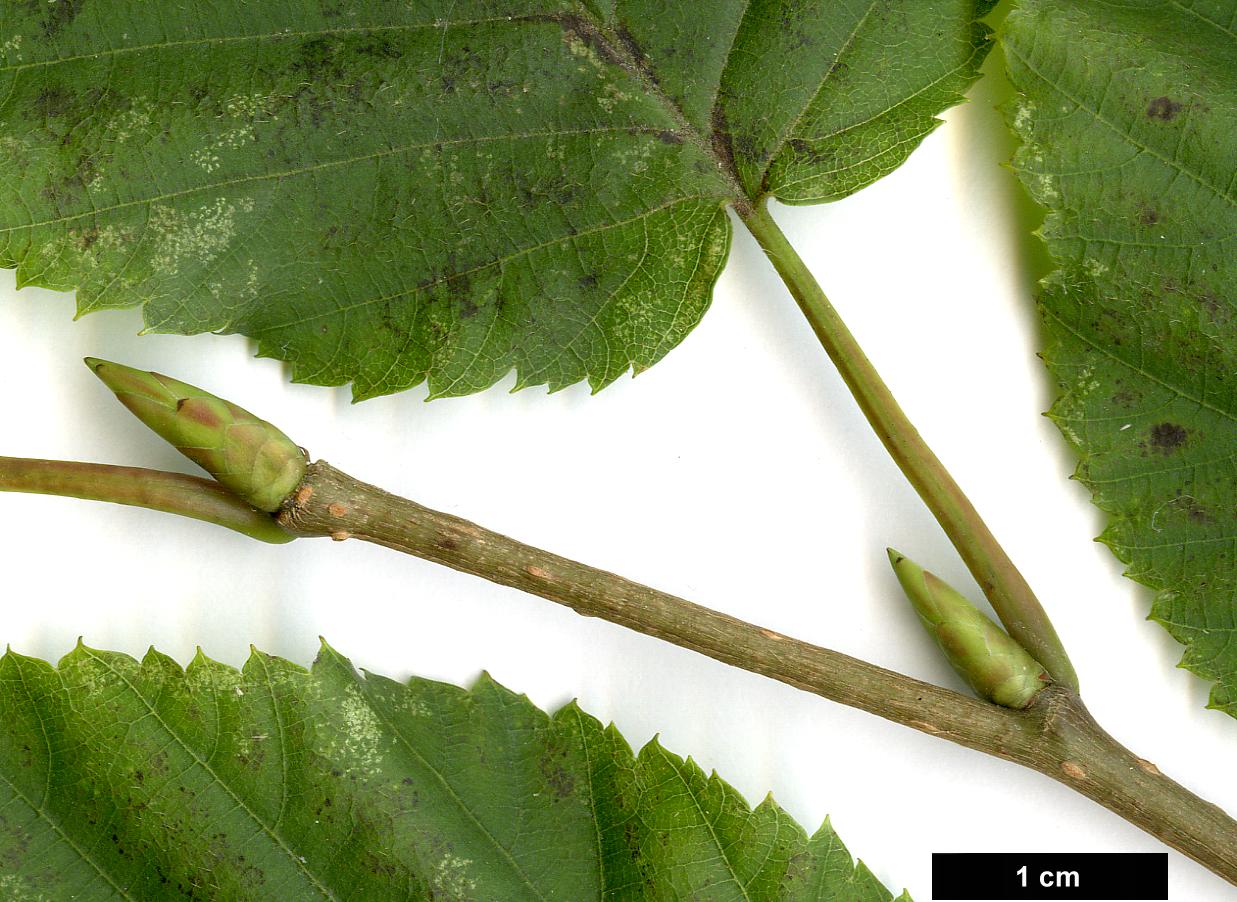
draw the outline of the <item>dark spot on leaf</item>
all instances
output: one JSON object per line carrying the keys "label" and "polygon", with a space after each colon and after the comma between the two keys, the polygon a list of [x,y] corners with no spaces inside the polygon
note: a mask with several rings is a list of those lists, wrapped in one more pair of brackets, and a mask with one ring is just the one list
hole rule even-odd
{"label": "dark spot on leaf", "polygon": [[342,79],[346,73],[343,65],[338,58],[339,43],[325,38],[316,38],[305,43],[300,47],[296,61],[292,65],[293,69],[305,74],[308,81]]}
{"label": "dark spot on leaf", "polygon": [[595,273],[588,273],[578,278],[578,284],[581,289],[590,290],[596,288],[599,282],[599,276]]}
{"label": "dark spot on leaf", "polygon": [[[630,70],[630,65],[620,56],[619,49],[610,43],[591,23],[582,16],[564,16],[563,23],[564,33],[569,33],[593,48],[595,53],[612,66],[618,66]],[[644,59],[639,46],[625,27],[620,26],[615,29],[615,34],[635,59]]]}
{"label": "dark spot on leaf", "polygon": [[1150,435],[1150,443],[1152,448],[1164,454],[1169,454],[1175,452],[1185,443],[1188,434],[1185,428],[1177,424],[1165,422],[1152,427]]}
{"label": "dark spot on leaf", "polygon": [[788,143],[792,150],[814,166],[820,166],[832,169],[838,165],[838,159],[836,151],[822,151],[808,141],[801,139],[792,139]]}
{"label": "dark spot on leaf", "polygon": [[15,824],[10,826],[4,818],[0,816],[0,851],[0,865],[4,866],[0,871],[7,869],[16,871],[26,855],[29,845],[29,836],[21,826]]}
{"label": "dark spot on leaf", "polygon": [[371,38],[362,42],[357,49],[360,54],[379,59],[394,60],[403,57],[403,50],[386,36],[378,38]]}
{"label": "dark spot on leaf", "polygon": [[36,97],[34,102],[36,111],[44,118],[50,118],[62,116],[71,108],[72,96],[62,87],[57,85],[42,89]]}
{"label": "dark spot on leaf", "polygon": [[1138,210],[1138,222],[1144,225],[1153,225],[1160,222],[1160,216],[1159,212],[1148,204],[1141,204]]}
{"label": "dark spot on leaf", "polygon": [[1230,318],[1230,312],[1213,290],[1205,289],[1198,294],[1198,303],[1215,323],[1227,323]]}
{"label": "dark spot on leaf", "polygon": [[524,82],[513,79],[494,79],[486,82],[486,92],[493,97],[509,97],[523,92]]}
{"label": "dark spot on leaf", "polygon": [[1166,122],[1173,120],[1183,107],[1182,104],[1166,96],[1161,96],[1150,101],[1146,111],[1146,117]]}
{"label": "dark spot on leaf", "polygon": [[85,0],[57,0],[57,2],[47,3],[44,7],[47,11],[41,23],[44,32],[47,37],[54,37],[73,22],[83,7]]}
{"label": "dark spot on leaf", "polygon": [[1215,519],[1205,507],[1192,502],[1187,509],[1187,515],[1193,522],[1201,524],[1210,524],[1215,522]]}
{"label": "dark spot on leaf", "polygon": [[720,104],[714,106],[712,114],[712,130],[711,141],[713,152],[722,162],[727,173],[736,179],[738,170],[735,159],[733,135],[730,130],[727,118]]}
{"label": "dark spot on leaf", "polygon": [[683,143],[683,137],[678,133],[672,130],[663,130],[658,133],[657,137],[663,144],[679,145]]}

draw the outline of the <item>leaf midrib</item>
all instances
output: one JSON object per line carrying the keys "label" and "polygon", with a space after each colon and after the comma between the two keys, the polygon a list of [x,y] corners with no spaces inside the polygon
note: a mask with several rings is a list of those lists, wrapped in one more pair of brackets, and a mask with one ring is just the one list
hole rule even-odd
{"label": "leaf midrib", "polygon": [[[440,29],[490,24],[556,23],[564,32],[577,31],[582,39],[602,43],[620,68],[639,81],[645,94],[654,99],[677,124],[676,133],[713,163],[729,189],[728,201],[741,213],[770,193],[766,189],[769,170],[787,141],[830,80],[833,69],[828,70],[809,99],[786,126],[761,163],[760,190],[756,196],[748,195],[731,153],[720,153],[717,142],[729,140],[714,127],[706,134],[689,121],[680,105],[665,93],[640,50],[614,31],[585,4],[577,0],[579,14],[547,13],[502,17],[488,17],[409,24],[379,25],[208,37],[113,48],[95,53],[0,67],[0,73],[159,50],[277,40],[314,38],[340,35]],[[51,226],[138,206],[147,206],[198,193],[219,191],[240,185],[284,179],[437,146],[464,145],[494,141],[600,133],[656,134],[661,130],[648,126],[618,126],[592,129],[535,132],[432,141],[391,148],[274,173],[263,173],[210,183],[182,190],[119,203],[65,216],[0,229],[1,234]],[[734,56],[734,49],[752,5],[746,0],[719,75],[712,106],[714,122],[722,90]],[[835,63],[848,52],[877,4],[872,1],[833,58]],[[905,98],[872,118],[882,117],[905,102]]]}
{"label": "leaf midrib", "polygon": [[132,207],[151,206],[202,192],[221,191],[241,185],[282,180],[331,169],[435,147],[477,144],[497,141],[576,136],[592,134],[657,134],[664,130],[648,126],[614,126],[610,127],[569,130],[554,130],[438,140],[387,148],[369,153],[276,172],[262,173],[209,183],[181,190],[123,202],[61,217],[0,228],[0,234],[10,233],[56,225],[94,216],[99,216]]}
{"label": "leaf midrib", "polygon": [[837,64],[850,50],[856,38],[868,20],[877,4],[878,0],[871,0],[868,7],[838,50],[820,82],[812,95],[795,116],[782,131],[766,158],[761,163],[761,186],[764,193],[770,168],[789,138],[796,130],[816,100],[823,92],[837,69]]}
{"label": "leaf midrib", "polygon": [[[271,40],[316,38],[340,35],[451,28],[500,23],[518,25],[553,22],[565,32],[576,28],[584,32],[580,37],[601,42],[622,63],[620,67],[639,80],[646,94],[656,100],[678,125],[678,132],[716,165],[730,189],[732,203],[743,206],[748,199],[737,173],[729,161],[720,157],[713,144],[715,132],[705,136],[687,119],[680,106],[667,96],[631,47],[606,27],[585,4],[576,2],[581,15],[545,13],[519,16],[437,21],[430,23],[366,26],[300,31],[266,32],[258,34],[209,37],[114,48],[94,53],[2,67],[0,73],[19,71],[142,52]],[[157,202],[190,193],[228,187],[238,183],[297,175],[327,166],[344,165],[441,144],[468,143],[487,139],[462,139],[455,141],[437,141],[326,163],[278,174],[267,174],[210,184],[150,199],[131,201],[70,216],[0,230],[0,234],[21,229],[55,224],[105,213],[130,206]],[[619,131],[657,133],[660,129],[628,126],[580,131]],[[528,134],[493,137],[488,140],[534,136]],[[749,0],[736,31],[736,39],[750,4]],[[728,51],[725,63],[727,67],[733,51]],[[719,93],[725,71],[717,83]],[[548,132],[546,136],[570,133]]]}
{"label": "leaf midrib", "polygon": [[302,872],[320,892],[324,898],[336,900],[337,896],[313,873],[301,856],[296,855],[292,849],[276,831],[262,820],[257,814],[205,759],[182,738],[160,714],[129,678],[91,650],[83,647],[83,653],[118,679],[145,707],[150,715],[193,761],[196,765],[200,767],[232,798],[239,809],[245,812],[256,825],[274,842],[296,869]]}
{"label": "leaf midrib", "polygon": [[598,885],[599,898],[605,898],[608,890],[600,819],[596,803],[594,787],[592,783],[594,772],[590,745],[586,737],[582,712],[577,707],[572,712],[581,741],[581,746],[585,762],[585,772],[588,777],[588,801],[592,824],[594,828],[595,846],[597,861]]}
{"label": "leaf midrib", "polygon": [[[583,30],[582,38],[601,42],[612,55],[620,61],[620,67],[639,81],[646,95],[655,99],[676,123],[678,132],[701,153],[714,163],[730,190],[730,202],[742,211],[752,202],[743,188],[741,179],[732,159],[723,158],[717,151],[715,142],[719,135],[713,130],[706,136],[688,119],[681,106],[665,93],[645,62],[644,55],[601,22],[585,4],[577,2],[582,15],[574,17],[561,17],[559,21],[565,32],[575,26]],[[733,46],[728,52],[718,83],[719,94],[733,51]],[[750,2],[746,7],[736,30],[736,37],[749,8]]]}
{"label": "leaf midrib", "polygon": [[1220,31],[1231,37],[1237,38],[1237,32],[1223,26],[1216,21],[1205,16],[1197,10],[1182,3],[1177,0],[1169,0],[1170,3]]}
{"label": "leaf midrib", "polygon": [[35,805],[31,799],[16,786],[4,773],[0,770],[0,780],[12,790],[16,798],[20,799],[66,843],[76,852],[79,858],[91,866],[122,898],[139,902],[138,898],[131,895],[118,885],[107,871],[82,847],[78,845],[68,833],[63,830],[57,821],[53,819],[40,807]]}
{"label": "leaf midrib", "polygon": [[425,23],[343,27],[317,30],[268,32],[243,35],[225,35],[111,48],[93,53],[0,67],[0,74],[35,68],[46,68],[59,65],[148,51],[240,43],[248,41],[313,38],[372,33],[442,29],[459,26],[507,23],[516,25],[556,19],[555,16],[542,14],[516,17],[495,17]]}
{"label": "leaf midrib", "polygon": [[379,707],[371,701],[366,681],[355,677],[354,682],[369,709],[379,721],[383,723],[406,751],[428,771],[435,777],[454,803],[489,841],[512,871],[529,890],[539,899],[544,900],[545,896],[524,871],[509,850],[499,842],[489,829],[464,801],[443,773],[427,759]]}
{"label": "leaf midrib", "polygon": [[[668,762],[670,769],[692,803],[708,833],[712,844],[717,851],[719,858],[724,865],[731,882],[738,888],[744,900],[751,902],[751,896],[745,883],[740,880],[736,867],[727,854],[726,849],[717,833],[715,825],[706,813],[699,798],[684,773],[671,762]],[[666,759],[667,752],[659,745],[655,750]]]}
{"label": "leaf midrib", "polygon": [[[36,704],[34,695],[28,685],[24,668],[18,663],[17,670],[22,688],[39,723],[48,752],[47,764],[48,770],[43,800],[38,806],[0,769],[0,778],[13,791],[14,795],[22,801],[78,854],[79,859],[86,863],[120,894],[122,898],[137,902],[136,897],[132,896],[116,883],[106,869],[84,848],[78,845],[70,835],[44,809],[50,796],[50,788],[53,772],[52,765],[51,746],[40,706]],[[57,677],[63,683],[59,673]]]}

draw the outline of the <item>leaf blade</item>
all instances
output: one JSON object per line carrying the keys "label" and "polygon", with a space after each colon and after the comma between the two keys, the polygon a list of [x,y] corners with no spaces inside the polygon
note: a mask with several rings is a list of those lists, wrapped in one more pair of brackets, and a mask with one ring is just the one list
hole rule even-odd
{"label": "leaf blade", "polygon": [[[1126,574],[1158,591],[1150,614],[1187,646],[1183,665],[1215,682],[1211,705],[1236,714],[1237,657],[1229,646],[1237,621],[1237,579],[1234,450],[1237,446],[1237,335],[1232,314],[1237,215],[1231,184],[1237,44],[1224,29],[1199,30],[1200,12],[1182,3],[1134,3],[1099,21],[1092,10],[1041,0],[1025,0],[1008,21],[1005,45],[1011,79],[1022,94],[1011,115],[1023,143],[1014,165],[1034,197],[1050,211],[1041,232],[1059,269],[1046,280],[1039,299],[1046,335],[1045,359],[1062,393],[1049,412],[1081,459],[1077,473],[1110,519],[1101,539],[1129,566]],[[1237,13],[1229,0],[1212,8]]]}
{"label": "leaf blade", "polygon": [[[856,0],[827,10],[806,0],[728,0],[699,9],[640,0],[580,5],[563,0],[436,2],[404,8],[345,2],[332,18],[308,0],[257,11],[239,0],[152,17],[136,0],[79,0],[53,17],[37,6],[17,7],[0,65],[0,265],[17,267],[19,284],[78,290],[79,312],[140,305],[149,332],[240,332],[258,340],[259,354],[291,362],[294,381],[352,385],[357,400],[427,383],[431,398],[480,391],[515,369],[518,387],[545,383],[552,391],[586,379],[596,391],[626,372],[651,367],[700,321],[726,258],[731,230],[722,208],[771,193],[796,203],[847,195],[898,165],[974,76],[988,36],[975,22],[987,0],[938,0],[895,9]],[[862,32],[863,63],[840,92],[822,92],[832,60]],[[871,120],[839,137],[816,133],[857,110]],[[775,156],[782,174],[764,184]]]}
{"label": "leaf blade", "polygon": [[184,897],[194,890],[234,898],[683,898],[798,899],[839,897],[886,902],[892,897],[842,847],[828,825],[811,841],[770,799],[752,811],[732,788],[651,742],[637,757],[617,733],[570,705],[551,717],[484,675],[472,691],[417,678],[405,684],[356,672],[349,661],[326,645],[310,672],[255,650],[240,672],[199,655],[186,670],[152,650],[142,661],[81,646],[55,667],[10,653],[0,659],[0,856],[6,870],[0,894],[26,889],[87,899]]}

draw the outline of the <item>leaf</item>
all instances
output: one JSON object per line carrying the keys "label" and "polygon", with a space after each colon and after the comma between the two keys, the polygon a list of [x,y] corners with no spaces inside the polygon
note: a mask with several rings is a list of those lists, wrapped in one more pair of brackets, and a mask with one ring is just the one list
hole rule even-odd
{"label": "leaf", "polygon": [[1046,279],[1040,297],[1048,365],[1062,392],[1050,413],[1081,458],[1077,473],[1110,519],[1102,538],[1129,567],[1126,574],[1158,590],[1151,615],[1187,646],[1183,665],[1216,682],[1210,704],[1237,716],[1237,324],[1233,288],[1237,281],[1237,208],[1233,194],[1237,136],[1237,3],[1143,0],[1119,5],[1023,0],[1007,22],[1006,49],[1010,77],[1022,95],[1013,108],[1012,123],[1024,142],[1014,164],[1034,198],[1049,209],[1042,234],[1059,269]]}
{"label": "leaf", "polygon": [[0,265],[18,268],[18,284],[78,291],[79,312],[141,304],[149,331],[238,332],[258,339],[260,354],[292,362],[294,380],[333,385],[351,381],[358,400],[428,382],[431,396],[464,394],[487,388],[515,368],[519,386],[546,384],[553,390],[587,378],[595,389],[655,363],[699,322],[727,254],[731,230],[724,209],[768,194],[794,204],[843,198],[895,168],[937,123],[934,114],[960,100],[989,44],[987,29],[975,22],[992,1],[740,0],[669,4],[654,0],[424,0],[406,3],[218,0],[151,7],[141,0],[62,0],[53,4],[5,0],[0,47]]}
{"label": "leaf", "polygon": [[199,655],[186,670],[152,649],[142,661],[80,645],[57,666],[10,652],[0,658],[0,899],[432,899],[436,900],[613,899],[890,900],[890,895],[861,863],[855,865],[827,821],[811,840],[770,798],[752,811],[732,788],[652,741],[635,757],[620,735],[570,704],[551,717],[484,675],[471,691],[423,679],[402,683],[358,672],[326,644],[310,672],[255,650],[240,672]]}

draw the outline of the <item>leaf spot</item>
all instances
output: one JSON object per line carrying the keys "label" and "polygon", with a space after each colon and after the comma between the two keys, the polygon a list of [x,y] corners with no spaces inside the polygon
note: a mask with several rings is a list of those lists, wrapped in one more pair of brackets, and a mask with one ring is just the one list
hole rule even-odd
{"label": "leaf spot", "polygon": [[1147,118],[1168,122],[1172,121],[1183,108],[1182,104],[1166,96],[1160,96],[1150,101],[1146,111]]}
{"label": "leaf spot", "polygon": [[1188,434],[1187,430],[1180,425],[1168,422],[1163,422],[1153,426],[1150,435],[1150,443],[1152,448],[1166,455],[1177,451],[1186,441]]}

